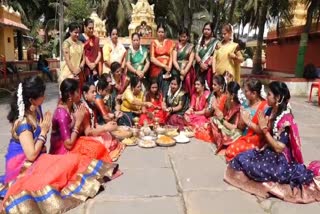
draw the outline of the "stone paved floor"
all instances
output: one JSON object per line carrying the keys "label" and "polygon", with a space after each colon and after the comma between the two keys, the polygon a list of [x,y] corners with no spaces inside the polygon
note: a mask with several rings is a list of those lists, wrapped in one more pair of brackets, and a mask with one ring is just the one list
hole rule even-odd
{"label": "stone paved floor", "polygon": [[[143,149],[136,147],[128,147],[119,159],[120,168],[124,172],[122,176],[106,185],[106,190],[100,193],[94,198],[68,212],[70,214],[86,213],[91,214],[109,213],[116,214],[146,214],[150,213],[157,214],[211,214],[215,213],[238,214],[244,213],[248,214],[255,213],[260,214],[301,213],[316,214],[320,213],[320,203],[316,203],[304,205],[287,203],[275,198],[264,200],[241,191],[223,182],[223,176],[226,165],[223,157],[214,155],[215,146],[192,139],[191,143],[168,148]],[[299,125],[303,146],[303,153],[307,164],[312,160],[320,159],[320,144],[318,143],[320,126],[320,108],[315,105],[306,102],[307,98],[293,97],[292,104],[296,120]],[[0,136],[2,140],[0,147],[0,172],[4,172],[4,156],[10,135],[9,131],[9,125],[5,119],[7,112],[7,106],[3,100],[0,105],[0,115],[2,120],[0,124]],[[57,90],[55,84],[48,84],[47,98],[43,108],[53,111],[57,102]]]}

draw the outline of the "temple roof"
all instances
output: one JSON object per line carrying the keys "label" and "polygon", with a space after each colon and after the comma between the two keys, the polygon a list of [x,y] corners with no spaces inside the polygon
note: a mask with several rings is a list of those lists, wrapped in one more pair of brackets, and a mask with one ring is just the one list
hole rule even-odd
{"label": "temple roof", "polygon": [[29,31],[28,27],[25,26],[21,21],[21,16],[19,12],[13,10],[12,7],[8,7],[4,5],[1,5],[0,8],[0,26],[4,26],[9,27],[16,29],[25,31]]}
{"label": "temple roof", "polygon": [[29,31],[29,30],[24,24],[16,22],[6,18],[0,18],[0,26],[4,26],[11,27],[16,29],[25,31]]}

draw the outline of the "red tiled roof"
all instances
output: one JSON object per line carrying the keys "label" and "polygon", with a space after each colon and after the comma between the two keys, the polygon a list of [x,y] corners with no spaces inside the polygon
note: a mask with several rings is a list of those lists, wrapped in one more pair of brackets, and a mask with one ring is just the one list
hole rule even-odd
{"label": "red tiled roof", "polygon": [[0,25],[2,25],[12,27],[16,29],[27,31],[29,31],[29,30],[24,24],[12,21],[12,20],[5,18],[0,18]]}

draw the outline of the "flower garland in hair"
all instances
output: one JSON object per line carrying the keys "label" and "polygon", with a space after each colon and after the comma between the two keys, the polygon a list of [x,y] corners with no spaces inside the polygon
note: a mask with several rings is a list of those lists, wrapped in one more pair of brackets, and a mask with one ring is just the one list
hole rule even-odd
{"label": "flower garland in hair", "polygon": [[95,119],[93,111],[89,106],[87,102],[87,101],[84,100],[83,102],[85,106],[88,110],[90,115],[90,127],[93,128],[94,128],[94,123]]}
{"label": "flower garland in hair", "polygon": [[277,125],[280,121],[284,115],[291,113],[291,106],[288,102],[287,107],[287,109],[280,114],[280,115],[276,117],[274,124],[273,131],[273,138],[274,136],[276,140],[279,140],[280,136],[279,132],[278,134],[279,131],[277,127]]}
{"label": "flower garland in hair", "polygon": [[237,93],[237,97],[241,105],[243,105],[247,100],[241,88],[240,88]]}
{"label": "flower garland in hair", "polygon": [[22,93],[23,93],[22,83],[20,83],[18,87],[17,96],[17,104],[19,113],[18,120],[21,121],[22,121],[23,118],[25,113],[25,105],[23,101],[23,97]]}
{"label": "flower garland in hair", "polygon": [[264,85],[262,85],[260,92],[260,96],[264,99],[268,98],[267,97],[267,96]]}

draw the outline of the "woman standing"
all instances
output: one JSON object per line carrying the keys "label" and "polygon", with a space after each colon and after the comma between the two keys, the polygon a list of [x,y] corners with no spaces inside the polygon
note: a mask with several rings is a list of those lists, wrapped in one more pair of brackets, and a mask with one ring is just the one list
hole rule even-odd
{"label": "woman standing", "polygon": [[149,68],[150,64],[149,59],[148,50],[140,45],[140,37],[138,33],[133,33],[131,37],[132,41],[132,45],[129,48],[127,56],[127,63],[126,63],[128,71],[127,73],[130,78],[135,75],[142,79],[146,76],[145,75]]}
{"label": "woman standing", "polygon": [[77,23],[71,23],[68,29],[69,29],[67,37],[68,38],[64,41],[62,46],[63,50],[64,61],[62,62],[61,63],[61,69],[59,75],[59,83],[60,83],[66,78],[71,78],[78,79],[81,87],[84,81],[84,75],[83,70],[85,63],[84,48],[82,43],[78,40],[80,27]]}
{"label": "woman standing", "polygon": [[179,31],[179,41],[176,45],[174,50],[173,51],[173,67],[174,65],[172,72],[173,75],[180,75],[181,80],[184,82],[184,88],[186,92],[190,95],[194,92],[195,72],[194,73],[193,63],[195,55],[194,52],[194,46],[190,43],[188,42],[189,38],[189,34],[188,29],[184,28],[181,28],[183,29]]}
{"label": "woman standing", "polygon": [[242,153],[235,157],[230,163],[225,174],[225,180],[229,183],[241,189],[264,198],[272,196],[276,196],[283,200],[295,203],[309,203],[319,201],[320,195],[320,187],[311,170],[308,170],[303,163],[301,148],[301,144],[297,125],[294,120],[291,110],[288,105],[290,94],[289,90],[285,83],[279,82],[271,82],[269,85],[270,90],[268,93],[267,101],[270,108],[266,111],[266,116],[260,111],[258,114],[258,124],[263,136],[260,140],[265,141],[265,145],[261,150],[252,149]]}
{"label": "woman standing", "polygon": [[112,28],[110,35],[110,40],[105,44],[103,48],[103,52],[104,68],[103,73],[109,73],[111,68],[111,64],[114,62],[118,62],[121,66],[122,69],[125,69],[126,61],[126,50],[124,46],[118,41],[118,29],[116,28]]}
{"label": "woman standing", "polygon": [[[216,63],[214,64],[213,65],[212,69],[218,74],[224,75],[229,75],[230,79],[230,81],[235,81],[239,83],[240,83],[240,65],[242,61],[243,63],[243,58],[238,44],[234,42],[233,41],[233,31],[232,26],[231,24],[227,24],[222,26],[222,33],[223,39],[220,44],[218,49],[215,51],[214,56]],[[225,74],[225,72],[228,72],[228,74]]]}
{"label": "woman standing", "polygon": [[185,112],[187,111],[189,102],[187,94],[183,91],[181,84],[181,80],[179,76],[172,76],[171,78],[169,91],[165,97],[163,109],[164,110],[169,113],[168,114],[167,123],[169,125],[179,126],[179,130],[183,130],[184,127],[186,123],[184,117]]}
{"label": "woman standing", "polygon": [[215,64],[212,56],[216,48],[216,46],[218,42],[218,40],[213,37],[213,25],[211,22],[207,22],[204,26],[202,31],[202,35],[200,38],[196,47],[195,56],[196,63],[195,65],[196,77],[200,76],[204,78],[206,81],[208,90],[212,83],[212,78],[214,72],[216,71],[212,69],[213,64]]}
{"label": "woman standing", "polygon": [[149,76],[151,78],[158,78],[160,88],[162,92],[162,94],[167,94],[169,86],[169,81],[170,81],[172,65],[173,55],[174,44],[173,41],[165,38],[165,27],[162,25],[158,25],[157,30],[157,39],[153,40],[150,45],[151,64]]}
{"label": "woman standing", "polygon": [[227,161],[231,161],[235,156],[245,151],[255,148],[260,148],[265,144],[262,140],[262,131],[258,125],[258,118],[259,112],[265,112],[267,106],[267,102],[265,101],[266,95],[264,89],[264,87],[260,81],[256,79],[250,79],[245,82],[244,87],[244,92],[245,96],[248,101],[246,108],[241,110],[240,113],[241,119],[240,123],[246,126],[246,129],[243,136],[238,139],[227,148],[225,155]]}
{"label": "woman standing", "polygon": [[96,81],[100,73],[99,63],[101,59],[101,55],[99,42],[99,38],[94,35],[94,22],[91,18],[86,18],[84,22],[84,32],[83,36],[84,38],[84,45],[85,65],[84,72],[85,70],[86,81]]}

